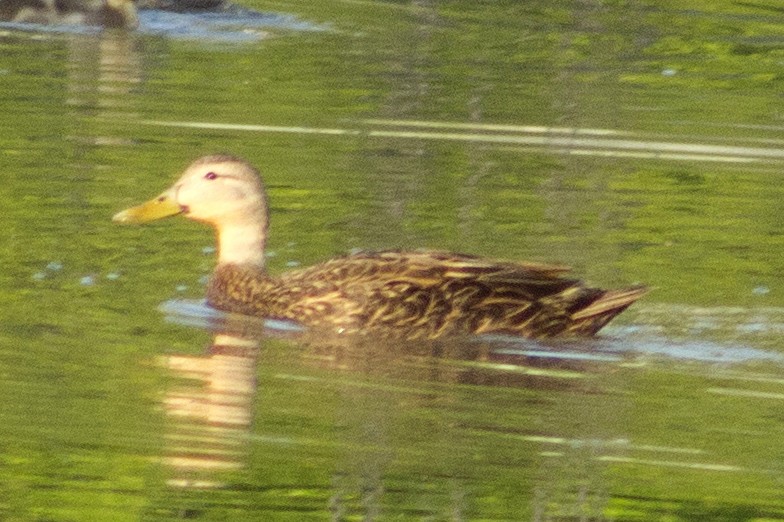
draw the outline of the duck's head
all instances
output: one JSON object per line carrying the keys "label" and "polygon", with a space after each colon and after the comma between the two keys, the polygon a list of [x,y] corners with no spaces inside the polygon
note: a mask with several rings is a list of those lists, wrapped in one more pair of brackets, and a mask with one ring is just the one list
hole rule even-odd
{"label": "duck's head", "polygon": [[218,231],[221,262],[250,262],[263,263],[263,251],[267,225],[267,207],[265,194],[258,171],[245,160],[229,155],[210,155],[194,161],[171,187],[158,196],[140,205],[126,209],[114,215],[113,221],[124,223],[143,223],[179,214],[191,219],[212,225]]}
{"label": "duck's head", "polygon": [[112,219],[117,222],[130,223],[143,223],[174,215],[181,214],[191,219],[208,223],[218,228],[251,219],[258,220],[260,212],[266,214],[266,203],[258,171],[247,162],[237,157],[225,155],[214,155],[200,158],[191,164],[171,187],[158,196],[142,204],[119,212]]}

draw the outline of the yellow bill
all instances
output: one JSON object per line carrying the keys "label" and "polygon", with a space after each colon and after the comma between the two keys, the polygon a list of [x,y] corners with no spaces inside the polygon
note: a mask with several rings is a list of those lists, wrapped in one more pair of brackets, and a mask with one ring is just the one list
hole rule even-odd
{"label": "yellow bill", "polygon": [[184,210],[171,196],[168,191],[155,198],[142,204],[124,210],[114,215],[112,219],[116,222],[127,223],[143,223],[160,219],[180,213]]}

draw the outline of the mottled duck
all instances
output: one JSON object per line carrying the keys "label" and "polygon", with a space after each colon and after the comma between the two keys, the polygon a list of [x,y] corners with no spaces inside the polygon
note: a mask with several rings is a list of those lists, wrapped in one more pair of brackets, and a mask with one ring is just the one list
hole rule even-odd
{"label": "mottled duck", "polygon": [[112,28],[120,28],[133,29],[138,26],[138,14],[133,0],[0,0],[0,20],[53,25],[94,25]]}
{"label": "mottled duck", "polygon": [[509,334],[533,338],[591,336],[646,292],[642,286],[612,291],[589,287],[578,280],[564,277],[567,267],[489,260],[467,255],[438,251],[395,251],[363,252],[335,258],[314,266],[273,277],[265,271],[265,247],[268,225],[268,209],[265,191],[258,171],[248,162],[230,155],[212,155],[195,160],[170,189],[146,203],[120,212],[113,217],[116,222],[145,222],[177,214],[212,225],[217,231],[218,261],[207,291],[207,302],[215,308],[247,315],[291,320],[317,331],[344,334],[367,334],[400,339],[435,338],[448,335]]}

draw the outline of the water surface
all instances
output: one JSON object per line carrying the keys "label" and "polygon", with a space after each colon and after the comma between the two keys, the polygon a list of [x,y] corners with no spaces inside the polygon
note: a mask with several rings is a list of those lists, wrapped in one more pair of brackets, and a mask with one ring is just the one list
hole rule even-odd
{"label": "water surface", "polygon": [[[0,299],[0,383],[7,399],[0,408],[0,518],[12,520],[351,520],[774,520],[784,518],[782,437],[784,286],[778,262],[784,241],[780,208],[784,137],[781,112],[783,28],[776,4],[531,2],[247,2],[259,15],[223,19],[145,11],[135,33],[12,25],[0,26],[0,150],[3,164]],[[216,316],[199,304],[214,258],[212,232],[180,218],[136,228],[111,223],[114,212],[161,192],[194,157],[219,150],[245,156],[262,169],[272,205],[269,269],[276,273],[356,249],[433,247],[505,258],[568,264],[581,277],[608,288],[645,282],[654,290],[593,340],[542,343],[500,337],[400,346],[373,339],[358,343],[316,343],[286,326]]]}

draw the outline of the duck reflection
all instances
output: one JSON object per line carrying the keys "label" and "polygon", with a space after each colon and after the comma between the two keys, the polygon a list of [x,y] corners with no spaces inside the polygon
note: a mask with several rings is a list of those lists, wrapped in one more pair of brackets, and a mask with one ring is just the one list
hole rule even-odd
{"label": "duck reflection", "polygon": [[[207,329],[213,333],[213,340],[202,355],[171,354],[160,358],[159,363],[178,381],[164,394],[163,407],[170,421],[166,436],[168,443],[164,463],[170,467],[171,475],[166,484],[174,487],[191,489],[225,487],[226,483],[218,477],[221,473],[245,468],[248,462],[255,403],[258,391],[257,369],[262,343],[270,334],[269,326],[257,318],[219,313],[199,303],[175,301],[162,306],[172,322]],[[301,330],[294,325],[270,322],[278,336],[296,336]]]}
{"label": "duck reflection", "polygon": [[[254,426],[254,417],[273,424],[274,413],[256,410],[260,400],[257,377],[260,356],[273,337],[283,337],[292,347],[290,362],[272,378],[288,390],[319,387],[317,376],[327,374],[323,389],[339,393],[333,420],[342,435],[340,440],[326,443],[346,450],[333,463],[332,480],[327,493],[329,510],[339,519],[360,509],[365,514],[379,513],[386,498],[386,476],[400,456],[397,440],[399,410],[441,409],[455,400],[434,391],[432,387],[454,389],[495,387],[555,390],[577,388],[584,361],[570,357],[553,361],[539,355],[548,347],[532,342],[507,344],[502,340],[442,341],[407,343],[316,337],[286,323],[285,330],[255,318],[219,313],[199,304],[191,311],[176,303],[166,311],[185,314],[168,317],[176,323],[210,328],[215,339],[201,356],[175,354],[162,358],[160,363],[178,379],[162,400],[170,421],[167,433],[168,447],[164,461],[171,471],[167,483],[173,487],[195,489],[231,487],[238,475],[226,475],[255,468],[250,457],[254,431],[275,431],[275,426]],[[439,448],[456,447],[450,433],[463,429],[460,425],[428,432],[434,426],[421,425],[415,437],[423,437]],[[450,451],[447,455],[431,456],[446,461],[447,475],[460,476],[465,463],[459,451]],[[460,480],[452,481],[452,510],[457,510],[467,495]],[[331,402],[321,397],[312,406],[316,411]],[[312,383],[288,388],[289,382]],[[286,444],[298,444],[296,434]],[[271,438],[288,440],[288,434]],[[277,395],[282,390],[266,390]],[[489,429],[480,423],[476,429]],[[272,460],[285,457],[277,453]],[[299,370],[312,375],[297,375]]]}
{"label": "duck reflection", "polygon": [[257,341],[219,334],[203,356],[172,355],[161,358],[161,363],[175,375],[189,382],[169,389],[163,401],[167,413],[173,421],[168,435],[169,452],[164,461],[176,471],[175,476],[168,481],[169,485],[184,487],[213,487],[221,484],[210,477],[210,473],[242,468],[246,459],[250,428],[252,424],[254,399],[257,391],[256,378],[256,367],[258,356],[258,345]]}

